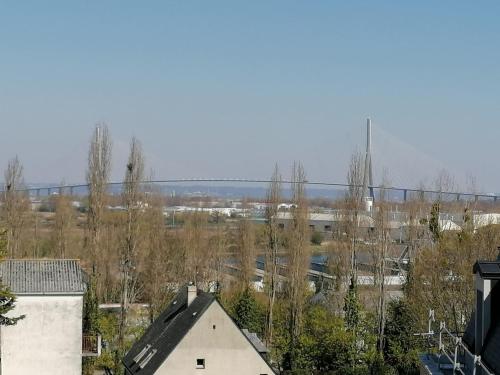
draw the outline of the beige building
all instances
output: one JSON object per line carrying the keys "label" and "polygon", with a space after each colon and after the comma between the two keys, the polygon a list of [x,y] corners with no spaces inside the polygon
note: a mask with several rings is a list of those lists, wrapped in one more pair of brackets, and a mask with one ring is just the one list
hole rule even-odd
{"label": "beige building", "polygon": [[203,375],[236,374],[243,375],[270,375],[275,373],[266,360],[265,356],[267,351],[256,335],[240,330],[212,294],[196,290],[195,286],[188,286],[183,288],[166,309],[151,325],[140,339],[127,354],[123,361],[127,374],[150,375],[164,375],[169,374],[186,375],[190,374]]}

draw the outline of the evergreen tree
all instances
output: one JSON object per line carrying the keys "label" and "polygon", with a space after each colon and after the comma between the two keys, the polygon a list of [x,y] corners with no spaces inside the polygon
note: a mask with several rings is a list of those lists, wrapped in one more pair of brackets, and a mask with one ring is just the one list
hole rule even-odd
{"label": "evergreen tree", "polygon": [[238,298],[234,306],[234,319],[240,328],[245,328],[260,335],[262,334],[264,321],[264,312],[263,312],[249,287],[246,287]]}
{"label": "evergreen tree", "polygon": [[95,276],[91,275],[84,298],[83,325],[83,331],[88,334],[96,334],[100,333],[99,324],[99,316],[98,301],[96,293],[96,281]]}
{"label": "evergreen tree", "polygon": [[345,312],[344,321],[345,327],[347,332],[351,333],[350,355],[348,356],[351,360],[351,370],[355,369],[359,355],[358,340],[362,339],[358,336],[360,335],[361,315],[361,306],[358,295],[355,277],[352,275],[347,293],[344,300],[344,314]]}
{"label": "evergreen tree", "polygon": [[357,288],[356,282],[352,276],[351,278],[349,288],[344,300],[345,323],[346,329],[353,332],[357,331],[360,320],[360,303],[358,299]]}
{"label": "evergreen tree", "polygon": [[432,206],[430,215],[429,224],[429,229],[432,235],[435,242],[439,241],[441,237],[441,234],[439,224],[440,208],[440,204],[435,202]]}
{"label": "evergreen tree", "polygon": [[[25,317],[25,314],[17,317],[7,317],[6,314],[14,308],[16,299],[14,294],[10,290],[9,288],[0,281],[0,326],[6,326],[15,325],[17,322]],[[4,257],[6,252],[7,242],[7,232],[3,230],[0,234],[0,262]]]}
{"label": "evergreen tree", "polygon": [[[88,283],[86,292],[84,296],[83,317],[83,332],[86,334],[100,334],[98,301],[96,293],[96,279],[94,274],[92,274]],[[96,367],[96,359],[91,357],[87,357],[83,359],[83,375],[92,375]]]}
{"label": "evergreen tree", "polygon": [[418,356],[419,345],[417,340],[414,335],[416,329],[416,322],[411,309],[405,299],[392,301],[389,305],[386,332],[386,340],[384,350],[384,355],[386,363],[393,367],[400,374],[419,374],[418,365],[419,361]]}

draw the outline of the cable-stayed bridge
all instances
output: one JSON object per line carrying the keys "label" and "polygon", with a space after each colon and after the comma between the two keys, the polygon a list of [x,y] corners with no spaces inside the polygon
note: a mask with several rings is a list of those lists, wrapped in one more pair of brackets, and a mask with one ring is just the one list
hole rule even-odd
{"label": "cable-stayed bridge", "polygon": [[[429,168],[428,174],[432,166],[441,168],[445,170],[443,163],[427,155],[420,150],[378,127],[374,127],[374,135],[378,142],[379,147],[372,148],[372,132],[371,119],[367,118],[366,149],[361,166],[363,175],[359,185],[350,185],[346,183],[318,181],[305,181],[306,185],[311,187],[342,190],[346,190],[353,187],[360,188],[364,197],[377,198],[377,194],[383,191],[387,200],[401,201],[405,202],[411,198],[428,199],[433,200],[437,198],[447,201],[454,200],[486,200],[496,202],[500,194],[494,194],[465,191],[448,191],[444,188],[428,189],[407,187],[413,183],[408,183],[408,178],[396,179],[403,182],[395,186],[389,186],[388,182],[381,186],[373,183],[373,171],[375,163],[373,159],[373,153],[381,166],[387,165],[387,157],[396,162],[394,166],[397,174],[401,176],[407,175],[409,170],[413,170],[418,167]],[[268,184],[272,182],[268,179],[242,178],[218,178],[182,178],[149,180],[141,181],[147,191],[147,186],[190,183],[207,183],[212,184],[219,183],[239,185],[248,184]],[[55,193],[66,193],[72,195],[81,195],[88,191],[88,184],[78,184],[43,186],[31,186],[17,190],[36,196]],[[107,184],[109,189],[119,190],[123,182],[110,182]],[[282,180],[283,185],[291,184],[291,181]],[[0,193],[5,192],[5,186],[0,186]],[[416,159],[420,163],[415,163]],[[447,186],[440,184],[437,186]]]}
{"label": "cable-stayed bridge", "polygon": [[[434,199],[438,197],[444,200],[482,200],[495,202],[499,199],[500,195],[496,194],[491,194],[471,192],[447,191],[442,191],[431,189],[424,189],[396,186],[375,186],[369,185],[367,188],[375,190],[375,196],[382,191],[393,193],[388,195],[391,200],[406,201],[414,197]],[[246,184],[256,184],[267,185],[273,181],[267,179],[229,178],[179,178],[175,179],[168,179],[146,180],[140,182],[146,191],[149,186],[188,183],[219,183],[239,185]],[[18,191],[25,192],[32,196],[50,195],[54,193],[62,193],[72,195],[84,195],[88,190],[88,184],[81,184],[56,185],[44,186],[31,186],[16,190]],[[344,183],[316,181],[305,181],[304,184],[311,187],[315,187],[332,188],[342,190],[346,190],[353,186],[362,189],[364,185],[352,185]],[[111,182],[107,184],[109,189],[115,188],[119,190],[124,182]],[[283,185],[291,184],[293,181],[285,180],[281,180]],[[6,192],[5,186],[2,186],[0,190],[2,194]]]}

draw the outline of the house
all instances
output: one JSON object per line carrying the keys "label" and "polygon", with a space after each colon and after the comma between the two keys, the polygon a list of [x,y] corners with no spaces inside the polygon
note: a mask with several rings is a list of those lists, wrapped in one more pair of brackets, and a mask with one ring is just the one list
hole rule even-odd
{"label": "house", "polygon": [[186,374],[204,374],[208,375],[223,374],[256,375],[275,374],[265,357],[265,348],[255,335],[241,331],[213,295],[196,289],[192,284],[182,288],[178,294],[168,306],[149,327],[144,334],[133,346],[123,359],[123,363],[127,374],[141,375]]}
{"label": "house", "polygon": [[[475,275],[476,299],[475,310],[470,320],[465,333],[462,339],[468,348],[469,352],[480,357],[483,364],[491,373],[500,374],[500,260],[495,261],[478,261],[474,266],[473,271]],[[473,357],[469,356],[465,356],[464,361],[468,375],[473,373],[474,365]],[[483,371],[484,374],[488,373]]]}
{"label": "house", "polygon": [[[59,260],[7,260],[0,263],[0,276],[3,284],[7,285],[17,297],[15,308],[8,313],[12,316],[26,315],[15,326],[0,326],[0,370],[3,375],[31,374],[44,375],[80,375],[82,371],[82,355],[93,355],[87,351],[94,351],[98,355],[98,342],[89,337],[83,337],[82,330],[83,297],[85,290],[84,273],[77,260]],[[92,350],[82,351],[82,342],[87,343],[86,347],[92,347]]]}
{"label": "house", "polygon": [[455,373],[453,369],[460,369],[460,374],[471,375],[485,375],[500,374],[500,258],[496,261],[477,261],[474,266],[476,298],[475,309],[462,337],[458,337],[445,328],[444,322],[440,324],[439,332],[435,332],[430,329],[429,335],[438,333],[440,346],[437,354],[428,353],[421,356],[421,374],[438,375]]}

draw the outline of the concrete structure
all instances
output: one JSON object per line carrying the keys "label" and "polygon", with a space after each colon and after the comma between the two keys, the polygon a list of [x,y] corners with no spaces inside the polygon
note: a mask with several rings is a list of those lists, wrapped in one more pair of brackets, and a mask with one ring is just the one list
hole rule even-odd
{"label": "concrete structure", "polygon": [[[371,211],[373,204],[374,199],[373,182],[372,162],[371,151],[371,120],[369,117],[367,120],[367,130],[365,162],[364,167],[362,199],[366,203],[366,207],[367,211]],[[370,200],[366,200],[366,198],[371,198]]]}
{"label": "concrete structure", "polygon": [[3,281],[17,296],[16,306],[8,315],[14,316],[25,315],[25,319],[19,320],[15,326],[1,326],[0,331],[1,375],[24,375],[28,374],[47,375],[80,375],[82,371],[82,313],[85,284],[83,280],[83,273],[76,260],[8,260],[0,263],[0,275]]}
{"label": "concrete structure", "polygon": [[129,351],[123,361],[127,374],[149,375],[186,374],[202,374],[211,375],[228,374],[251,375],[270,375],[275,373],[264,357],[267,351],[256,335],[240,330],[215,298],[211,294],[196,290],[195,286],[188,286],[183,288],[163,313],[155,320],[142,337]]}

